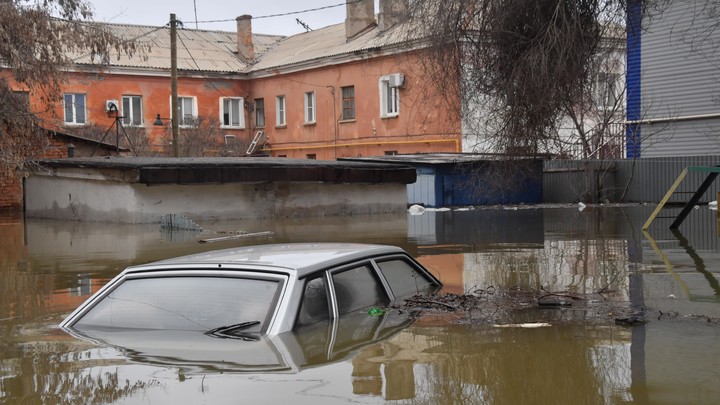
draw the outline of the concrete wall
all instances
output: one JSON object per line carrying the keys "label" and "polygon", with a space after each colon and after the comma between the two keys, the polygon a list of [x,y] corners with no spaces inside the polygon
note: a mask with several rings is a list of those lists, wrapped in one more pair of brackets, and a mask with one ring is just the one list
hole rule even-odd
{"label": "concrete wall", "polygon": [[278,217],[297,217],[351,215],[405,212],[407,204],[406,188],[404,184],[345,184],[271,182],[254,184],[240,183],[182,185],[173,184],[148,186],[143,184],[100,180],[84,177],[65,177],[34,175],[26,179],[26,213],[31,217],[126,223],[147,223],[158,222],[163,214],[182,214],[190,218],[200,220],[243,219]]}

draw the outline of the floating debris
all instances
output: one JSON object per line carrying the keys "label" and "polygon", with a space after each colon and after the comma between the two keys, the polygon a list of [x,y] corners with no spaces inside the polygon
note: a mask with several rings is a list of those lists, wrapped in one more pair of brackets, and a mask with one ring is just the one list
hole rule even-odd
{"label": "floating debris", "polygon": [[642,318],[637,316],[631,316],[629,317],[625,317],[615,318],[614,320],[616,324],[623,326],[634,326],[644,324],[647,322]]}
{"label": "floating debris", "polygon": [[548,327],[553,326],[549,323],[541,322],[537,322],[533,323],[529,323],[509,324],[497,324],[493,325],[493,327],[500,328],[535,328]]}
{"label": "floating debris", "polygon": [[410,207],[409,207],[408,211],[411,215],[415,216],[424,214],[426,210],[423,206],[415,204]]}
{"label": "floating debris", "polygon": [[265,231],[261,232],[248,233],[244,232],[229,236],[219,237],[215,238],[211,238],[199,240],[199,243],[209,243],[233,240],[244,238],[264,236],[272,236],[274,233],[271,231]]}
{"label": "floating debris", "polygon": [[199,225],[189,218],[181,214],[166,214],[161,216],[161,229],[183,230],[198,231],[204,230]]}
{"label": "floating debris", "polygon": [[369,315],[374,317],[378,317],[384,315],[385,313],[385,311],[383,309],[375,307],[372,307],[368,312]]}

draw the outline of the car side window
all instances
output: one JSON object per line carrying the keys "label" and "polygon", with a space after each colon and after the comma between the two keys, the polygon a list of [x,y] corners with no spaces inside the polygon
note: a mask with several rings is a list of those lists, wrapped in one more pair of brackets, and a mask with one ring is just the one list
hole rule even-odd
{"label": "car side window", "polygon": [[397,259],[378,262],[376,262],[396,298],[403,298],[422,293],[426,293],[436,285],[433,281],[405,260]]}
{"label": "car side window", "polygon": [[378,305],[388,305],[389,299],[380,281],[375,274],[372,268],[367,265],[364,265],[333,274],[332,276],[338,307],[339,316],[355,311]]}
{"label": "car side window", "polygon": [[321,276],[306,281],[297,322],[297,326],[312,324],[321,321],[329,319],[330,315],[328,303],[328,297],[325,279]]}

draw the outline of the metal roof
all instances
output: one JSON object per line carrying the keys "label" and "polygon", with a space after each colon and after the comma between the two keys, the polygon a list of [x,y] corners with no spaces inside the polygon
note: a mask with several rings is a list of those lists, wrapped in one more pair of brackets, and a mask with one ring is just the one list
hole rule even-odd
{"label": "metal roof", "polygon": [[[292,243],[290,244],[274,244],[225,249],[174,258],[139,266],[129,267],[125,272],[138,272],[165,266],[176,268],[191,265],[234,265],[263,266],[269,268],[284,269],[288,272],[296,272],[298,277],[303,277],[319,269],[352,261],[385,254],[404,253],[403,249],[394,246],[365,244],[343,243]],[[258,269],[253,267],[253,272]]]}

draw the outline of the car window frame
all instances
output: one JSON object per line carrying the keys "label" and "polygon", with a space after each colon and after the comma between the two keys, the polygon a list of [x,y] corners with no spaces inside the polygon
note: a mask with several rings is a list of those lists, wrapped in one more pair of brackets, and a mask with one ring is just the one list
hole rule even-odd
{"label": "car window frame", "polygon": [[441,286],[442,284],[438,279],[423,266],[412,257],[410,255],[402,254],[388,254],[377,258],[373,258],[373,264],[376,272],[383,281],[386,288],[388,290],[391,297],[391,302],[395,302],[398,298],[393,291],[383,272],[378,263],[396,260],[400,260],[408,264],[417,272],[427,278],[429,282],[433,284],[437,287]]}
{"label": "car window frame", "polygon": [[282,273],[259,273],[249,269],[232,269],[224,268],[224,270],[206,269],[199,267],[190,269],[154,269],[138,272],[122,273],[108,283],[94,296],[82,306],[76,309],[60,327],[73,329],[75,324],[97,305],[126,281],[130,280],[181,277],[189,278],[193,277],[204,278],[235,278],[259,280],[278,281],[278,286],[271,302],[271,308],[266,316],[259,334],[265,335],[278,317],[283,297],[288,284],[288,274]]}
{"label": "car window frame", "polygon": [[298,278],[299,288],[300,294],[293,320],[293,329],[299,327],[298,322],[301,307],[307,282],[318,277],[318,274],[322,274],[328,294],[329,304],[330,322],[339,317],[338,302],[332,275],[347,270],[364,265],[369,264],[375,277],[377,277],[390,301],[392,304],[397,298],[378,264],[380,262],[395,260],[401,260],[407,263],[414,269],[430,280],[430,282],[439,287],[443,284],[430,272],[409,254],[403,253],[389,253],[358,260],[322,269]]}
{"label": "car window frame", "polygon": [[[393,292],[378,263],[386,261],[401,260],[408,264],[416,271],[426,277],[430,282],[438,287],[442,285],[438,279],[411,256],[404,253],[389,253],[329,267],[306,275],[298,279],[300,295],[291,332],[302,333],[302,327],[325,327],[327,335],[325,351],[327,359],[333,359],[366,344],[361,342],[338,348],[338,332],[343,318],[349,318],[360,315],[361,310],[353,311],[343,315],[339,315],[338,303],[335,286],[332,275],[338,273],[362,266],[368,266],[384,290],[390,305],[397,299]],[[301,307],[307,283],[322,276],[327,292],[329,311],[329,319],[314,323],[303,325],[298,324]],[[390,320],[381,317],[373,327],[372,339],[376,339],[382,335],[387,335],[395,333],[407,325],[410,321],[391,327],[388,331],[386,325]],[[318,326],[321,322],[326,325]]]}

